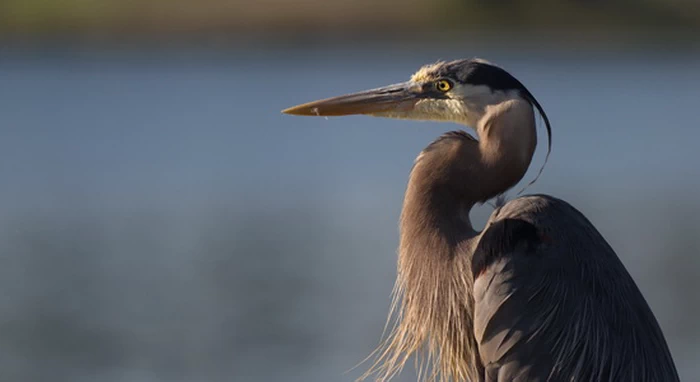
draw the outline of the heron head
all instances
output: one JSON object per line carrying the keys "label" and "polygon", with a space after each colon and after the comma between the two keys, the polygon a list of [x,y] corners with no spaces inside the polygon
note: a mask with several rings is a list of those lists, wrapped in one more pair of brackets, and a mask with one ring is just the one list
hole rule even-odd
{"label": "heron head", "polygon": [[481,59],[465,59],[448,62],[440,62],[422,67],[406,82],[308,103],[289,108],[282,111],[288,114],[314,116],[336,116],[358,114],[394,118],[453,122],[476,128],[476,124],[484,115],[489,107],[514,98],[524,100],[537,107],[544,117],[544,112],[529,91],[517,79],[501,68]]}

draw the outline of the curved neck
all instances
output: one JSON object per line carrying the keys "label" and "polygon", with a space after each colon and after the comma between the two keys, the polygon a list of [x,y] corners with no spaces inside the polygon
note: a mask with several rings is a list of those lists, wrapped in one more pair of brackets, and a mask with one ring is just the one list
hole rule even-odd
{"label": "curved neck", "polygon": [[507,191],[522,179],[531,162],[537,141],[533,107],[526,101],[515,97],[494,105],[486,106],[477,120],[475,129],[479,141],[472,139],[465,133],[448,133],[439,138],[425,149],[418,157],[410,176],[405,196],[402,217],[402,229],[413,230],[417,228],[442,230],[446,236],[473,230],[468,214],[475,203],[482,203]]}
{"label": "curved neck", "polygon": [[479,166],[481,181],[469,187],[482,188],[485,199],[477,201],[482,202],[505,192],[519,182],[525,174],[530,164],[534,154],[537,142],[537,137],[534,110],[530,103],[519,98],[514,98],[498,104],[486,107],[485,113],[478,123],[476,131],[479,137],[479,143],[480,161]]}
{"label": "curved neck", "polygon": [[524,100],[510,99],[496,105],[485,108],[476,125],[479,140],[470,139],[466,133],[453,132],[445,134],[426,148],[418,157],[411,173],[405,196],[400,226],[399,267],[396,298],[401,300],[398,316],[400,321],[388,344],[387,361],[390,369],[400,363],[400,354],[411,353],[421,348],[427,341],[431,353],[438,354],[439,369],[449,372],[455,380],[475,380],[483,372],[472,333],[473,311],[472,299],[473,279],[471,272],[471,254],[480,235],[473,228],[468,215],[475,203],[483,202],[504,192],[515,184],[523,177],[532,157],[536,142],[534,115],[531,105]]}

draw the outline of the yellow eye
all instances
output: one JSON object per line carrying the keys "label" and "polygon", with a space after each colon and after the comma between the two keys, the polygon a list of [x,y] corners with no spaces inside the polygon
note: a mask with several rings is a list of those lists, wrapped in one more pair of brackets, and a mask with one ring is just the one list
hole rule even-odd
{"label": "yellow eye", "polygon": [[438,90],[442,92],[446,92],[450,90],[453,86],[451,82],[447,80],[443,79],[436,81],[435,85]]}

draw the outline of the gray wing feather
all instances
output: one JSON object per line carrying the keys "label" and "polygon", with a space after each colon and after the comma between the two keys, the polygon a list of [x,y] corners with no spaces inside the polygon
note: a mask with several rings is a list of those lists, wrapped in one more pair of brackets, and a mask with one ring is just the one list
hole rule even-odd
{"label": "gray wing feather", "polygon": [[660,327],[636,285],[613,250],[585,217],[567,203],[548,196],[531,196],[513,200],[494,213],[474,253],[474,332],[485,371],[485,381],[679,381],[678,375]]}

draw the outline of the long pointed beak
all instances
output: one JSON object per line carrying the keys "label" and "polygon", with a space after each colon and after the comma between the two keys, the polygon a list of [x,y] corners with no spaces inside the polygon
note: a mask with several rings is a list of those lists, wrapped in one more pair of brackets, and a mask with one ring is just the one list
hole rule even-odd
{"label": "long pointed beak", "polygon": [[412,81],[350,94],[307,103],[289,108],[281,111],[286,114],[306,116],[338,116],[358,114],[371,114],[395,111],[400,112],[406,112],[412,110],[423,93],[421,85]]}

